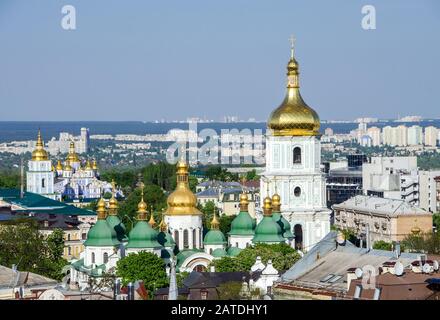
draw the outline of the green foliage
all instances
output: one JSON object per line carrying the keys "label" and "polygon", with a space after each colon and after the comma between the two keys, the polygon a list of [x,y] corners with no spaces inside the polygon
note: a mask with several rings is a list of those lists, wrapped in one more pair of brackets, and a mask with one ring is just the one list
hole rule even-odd
{"label": "green foliage", "polygon": [[440,213],[434,213],[433,216],[433,227],[434,225],[437,229],[437,231],[440,227]]}
{"label": "green foliage", "polygon": [[405,238],[401,243],[405,251],[414,252],[419,252],[431,254],[440,254],[440,232],[430,232],[426,233],[417,235],[411,234],[405,237]]}
{"label": "green foliage", "polygon": [[218,295],[220,300],[239,300],[241,299],[240,292],[242,287],[242,283],[237,281],[229,281],[231,282],[226,282],[219,285],[217,288]]}
{"label": "green foliage", "polygon": [[186,272],[179,272],[181,273],[176,273],[176,277],[177,285],[178,288],[182,287],[183,285],[184,280],[188,277],[190,273]]}
{"label": "green foliage", "polygon": [[[211,228],[210,223],[213,217],[213,213],[214,211],[215,205],[213,201],[207,201],[204,205],[198,204],[198,209],[202,212],[204,213],[202,220],[204,228],[207,230]],[[218,213],[217,215],[220,225],[219,229],[226,235],[230,230],[232,221],[236,216],[236,215],[229,216],[225,215],[218,216]]]}
{"label": "green foliage", "polygon": [[59,229],[55,229],[53,234],[46,239],[39,231],[37,223],[32,220],[19,220],[12,223],[2,225],[0,229],[0,264],[9,267],[15,264],[20,271],[29,271],[58,280],[62,279],[63,275],[61,271],[64,266],[68,264],[66,260],[62,258],[64,243],[62,240],[62,231]]}
{"label": "green foliage", "polygon": [[138,170],[133,169],[129,170],[124,170],[124,171],[112,169],[113,170],[106,171],[102,173],[101,174],[101,179],[106,181],[110,181],[114,180],[117,186],[134,188],[136,184],[137,180],[137,178]]}
{"label": "green foliage", "polygon": [[384,250],[388,251],[392,251],[393,244],[392,243],[381,240],[374,242],[373,247],[373,249]]}
{"label": "green foliage", "polygon": [[165,162],[160,162],[156,164],[151,164],[147,166],[142,169],[143,181],[146,184],[153,184],[157,185],[163,189],[169,191],[174,190],[176,185],[176,166],[172,164]]}
{"label": "green foliage", "polygon": [[300,259],[300,256],[297,251],[283,242],[282,244],[257,244],[251,247],[246,248],[240,252],[238,256],[234,258],[230,257],[226,257],[213,261],[211,265],[214,265],[217,272],[249,271],[252,266],[255,262],[257,255],[262,258],[263,263],[267,263],[268,260],[271,259],[275,268],[280,271],[289,269],[294,263]]}
{"label": "green foliage", "polygon": [[421,171],[422,170],[429,170],[436,169],[440,168],[440,154],[438,153],[425,153],[417,156],[417,164]]}
{"label": "green foliage", "polygon": [[229,172],[226,168],[223,168],[219,165],[208,166],[205,172],[205,177],[209,180],[230,181],[239,181],[239,176],[238,174]]}
{"label": "green foliage", "polygon": [[246,180],[249,181],[258,180],[259,178],[260,177],[256,174],[256,170],[255,169],[251,169],[253,170],[247,172],[246,175]]}
{"label": "green foliage", "polygon": [[144,251],[140,251],[142,252],[129,254],[117,262],[116,275],[122,279],[123,285],[126,285],[130,282],[134,282],[138,280],[142,280],[150,295],[158,288],[164,287],[168,285],[168,279],[166,274],[164,261],[155,254]]}
{"label": "green foliage", "polygon": [[104,199],[110,199],[112,197],[112,193],[110,192],[105,192],[103,196]]}
{"label": "green foliage", "polygon": [[0,188],[20,188],[20,174],[18,173],[12,173],[4,171],[0,172]]}
{"label": "green foliage", "polygon": [[[128,232],[131,228],[132,222],[137,214],[138,205],[141,199],[141,189],[137,189],[129,195],[121,205],[119,211],[121,218],[126,225]],[[166,207],[166,197],[164,192],[159,186],[155,185],[145,185],[144,190],[144,199],[148,206],[151,211],[151,205],[156,212],[155,218],[157,223],[160,218],[157,212],[161,210]]]}

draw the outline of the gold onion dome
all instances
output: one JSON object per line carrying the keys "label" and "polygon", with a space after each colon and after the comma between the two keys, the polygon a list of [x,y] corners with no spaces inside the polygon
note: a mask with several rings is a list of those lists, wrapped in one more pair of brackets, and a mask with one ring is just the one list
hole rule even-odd
{"label": "gold onion dome", "polygon": [[115,197],[116,189],[114,179],[112,182],[112,196],[109,201],[109,214],[112,215],[117,215],[117,212],[119,207],[117,199]]}
{"label": "gold onion dome", "polygon": [[248,211],[248,207],[249,203],[248,196],[245,192],[244,189],[242,193],[240,196],[239,203],[240,207],[240,211]]}
{"label": "gold onion dome", "polygon": [[93,170],[97,170],[98,168],[96,159],[94,159],[92,163],[92,168]]}
{"label": "gold onion dome", "polygon": [[70,162],[80,162],[80,160],[78,156],[75,151],[75,145],[73,141],[71,141],[70,144],[69,148],[69,152],[66,160]]}
{"label": "gold onion dome", "polygon": [[171,193],[168,197],[167,201],[168,207],[164,214],[168,215],[203,215],[197,208],[197,198],[189,188],[188,179],[188,165],[183,161],[179,161],[177,165],[177,185],[175,191]]}
{"label": "gold onion dome", "polygon": [[264,198],[263,205],[263,211],[265,216],[271,216],[272,214],[272,201],[270,197],[268,196]]}
{"label": "gold onion dome", "polygon": [[64,168],[64,171],[72,171],[72,168],[69,161],[66,161]]}
{"label": "gold onion dome", "polygon": [[146,220],[147,206],[146,202],[144,201],[144,197],[143,188],[141,191],[141,200],[138,204],[138,208],[137,212],[138,214],[138,220]]}
{"label": "gold onion dome", "polygon": [[151,210],[151,212],[149,222],[148,222],[151,227],[152,227],[153,229],[156,224],[154,217],[153,210]]}
{"label": "gold onion dome", "polygon": [[88,161],[87,159],[85,166],[85,168],[83,169],[88,170],[92,170],[92,166],[89,159]]}
{"label": "gold onion dome", "polygon": [[279,212],[280,211],[281,201],[280,197],[276,192],[272,197],[272,207],[273,211]]}
{"label": "gold onion dome", "polygon": [[62,171],[63,169],[63,168],[62,164],[60,160],[57,161],[56,170],[58,171]]}
{"label": "gold onion dome", "polygon": [[98,220],[101,220],[106,218],[106,207],[105,202],[103,198],[102,198],[98,201],[97,205],[97,209],[96,211],[98,216]]}
{"label": "gold onion dome", "polygon": [[318,114],[303,101],[299,89],[299,68],[298,63],[294,57],[293,43],[292,45],[291,52],[291,57],[287,66],[287,79],[288,77],[286,97],[279,107],[272,112],[268,121],[268,127],[274,136],[315,136],[319,135],[320,121]]}
{"label": "gold onion dome", "polygon": [[48,154],[46,150],[44,148],[44,144],[41,136],[41,132],[39,129],[38,133],[36,145],[36,149],[32,152],[32,161],[44,161],[48,160]]}
{"label": "gold onion dome", "polygon": [[167,232],[167,228],[168,228],[167,224],[165,223],[163,214],[162,213],[162,218],[159,224],[159,227],[161,232]]}

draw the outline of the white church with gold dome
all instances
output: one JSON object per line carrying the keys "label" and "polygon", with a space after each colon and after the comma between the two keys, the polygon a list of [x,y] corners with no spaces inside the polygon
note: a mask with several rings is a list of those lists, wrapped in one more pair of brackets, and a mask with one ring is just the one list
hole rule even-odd
{"label": "white church with gold dome", "polygon": [[287,86],[286,95],[281,105],[271,113],[267,124],[266,145],[266,167],[261,180],[261,199],[264,199],[268,192],[272,194],[278,191],[281,197],[281,214],[290,223],[295,238],[294,246],[298,249],[308,251],[330,231],[330,216],[331,212],[326,206],[326,185],[325,178],[320,168],[321,162],[320,121],[317,113],[305,103],[300,93],[299,76],[299,66],[294,56],[293,43],[292,46],[290,59],[287,66]]}
{"label": "white church with gold dome", "polygon": [[[39,130],[35,149],[32,153],[32,159],[28,162],[27,181],[26,187],[28,192],[37,193],[52,199],[61,200],[72,202],[79,201],[99,199],[104,193],[112,191],[112,186],[110,182],[103,181],[99,179],[99,173],[96,160],[91,161],[88,159],[83,162],[75,151],[75,145],[73,141],[70,144],[69,152],[64,163],[59,159],[55,166],[49,158],[48,153],[44,148],[44,143]],[[117,196],[119,197],[123,196],[122,192],[118,189]]]}

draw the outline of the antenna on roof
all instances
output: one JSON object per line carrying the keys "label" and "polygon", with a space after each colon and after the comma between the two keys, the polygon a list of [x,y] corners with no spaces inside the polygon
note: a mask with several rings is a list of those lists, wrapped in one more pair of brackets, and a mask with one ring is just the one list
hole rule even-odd
{"label": "antenna on roof", "polygon": [[400,276],[402,275],[404,271],[404,267],[402,263],[399,261],[398,260],[395,264],[394,269],[395,275]]}

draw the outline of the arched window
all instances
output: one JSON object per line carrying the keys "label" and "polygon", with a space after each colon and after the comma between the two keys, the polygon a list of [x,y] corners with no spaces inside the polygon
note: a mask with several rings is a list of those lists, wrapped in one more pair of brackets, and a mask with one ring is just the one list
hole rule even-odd
{"label": "arched window", "polygon": [[297,147],[296,146],[293,150],[293,164],[300,164],[301,162],[301,148]]}
{"label": "arched window", "polygon": [[91,263],[94,264],[95,262],[95,254],[93,251],[91,254],[91,261],[92,259]]}
{"label": "arched window", "polygon": [[294,192],[295,197],[299,197],[301,194],[301,188],[299,187],[295,187]]}
{"label": "arched window", "polygon": [[183,244],[184,248],[188,248],[189,247],[188,238],[188,231],[186,228],[183,232]]}
{"label": "arched window", "polygon": [[108,254],[106,251],[103,255],[103,263],[107,263],[108,261]]}
{"label": "arched window", "polygon": [[211,254],[212,254],[213,249],[211,247],[209,250],[210,255]]}
{"label": "arched window", "polygon": [[193,248],[197,248],[197,242],[196,235],[197,233],[196,229],[193,229]]}
{"label": "arched window", "polygon": [[174,233],[174,240],[177,245],[178,247],[179,245],[179,234],[178,230],[175,230]]}

